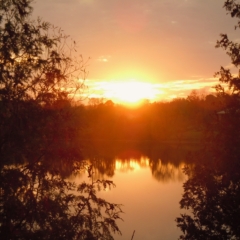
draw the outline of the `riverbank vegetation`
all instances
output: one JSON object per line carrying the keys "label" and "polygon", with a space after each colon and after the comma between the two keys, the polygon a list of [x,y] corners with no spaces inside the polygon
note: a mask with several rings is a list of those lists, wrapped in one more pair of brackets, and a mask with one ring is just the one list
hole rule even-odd
{"label": "riverbank vegetation", "polygon": [[[75,49],[68,37],[64,35],[63,31],[40,19],[34,21],[30,18],[32,12],[32,0],[0,0],[0,154],[1,158],[0,167],[0,239],[113,239],[113,233],[121,233],[116,221],[120,218],[122,212],[120,204],[110,203],[98,197],[97,192],[115,185],[109,180],[94,180],[91,166],[83,160],[77,138],[80,125],[79,119],[71,106],[71,99],[77,91],[82,91],[82,82],[79,82],[79,78],[84,77],[85,72],[82,57],[74,55]],[[79,171],[87,171],[89,181],[76,184],[66,177]]]}
{"label": "riverbank vegetation", "polygon": [[[179,239],[240,239],[240,220],[239,216],[240,212],[239,202],[240,196],[240,177],[239,173],[240,167],[240,130],[239,126],[240,118],[240,76],[238,75],[240,63],[239,53],[240,47],[239,43],[231,41],[226,34],[221,34],[221,37],[216,46],[223,48],[230,57],[233,68],[237,73],[232,73],[230,69],[222,67],[216,74],[219,78],[219,84],[216,88],[218,94],[223,99],[224,109],[221,119],[213,124],[211,128],[206,128],[209,138],[209,142],[203,152],[191,156],[195,163],[192,167],[186,165],[185,169],[188,179],[183,185],[184,193],[180,203],[181,208],[187,211],[176,219],[177,225],[183,232]],[[236,28],[239,29],[240,5],[236,0],[228,0],[224,2],[224,7],[231,17],[239,19]],[[227,85],[227,90],[223,85]]]}
{"label": "riverbank vegetation", "polygon": [[140,144],[151,143],[170,142],[179,143],[183,142],[187,143],[198,142],[200,141],[203,133],[203,129],[208,128],[222,117],[220,112],[225,108],[222,97],[217,95],[210,95],[204,96],[198,95],[196,91],[193,91],[191,95],[185,98],[177,99],[167,102],[146,103],[134,109],[115,104],[111,101],[94,105],[80,106],[76,107],[76,111],[80,112],[82,117],[81,121],[84,125],[84,127],[80,134],[82,134],[82,139],[95,141],[99,140],[116,141],[132,141]]}

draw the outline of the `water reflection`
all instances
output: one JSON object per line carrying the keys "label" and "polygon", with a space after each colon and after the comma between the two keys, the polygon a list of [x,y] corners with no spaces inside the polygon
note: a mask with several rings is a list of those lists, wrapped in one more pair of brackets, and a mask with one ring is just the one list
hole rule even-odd
{"label": "water reflection", "polygon": [[[114,149],[113,145],[107,146],[101,144],[97,145],[94,150],[89,153],[87,151],[84,156],[88,156],[88,161],[93,165],[95,170],[96,178],[106,178],[108,177],[113,178],[117,171],[126,172],[133,172],[145,168],[150,170],[153,178],[158,181],[161,182],[177,181],[182,182],[186,177],[182,170],[186,164],[192,165],[192,162],[188,160],[187,156],[199,149],[195,146],[184,145],[178,146],[163,144],[155,146],[134,146],[130,147],[124,145]],[[111,148],[108,153],[108,149]]]}
{"label": "water reflection", "polygon": [[[130,239],[133,231],[136,230],[135,239],[176,239],[180,232],[176,228],[174,220],[179,211],[178,202],[181,196],[182,184],[184,176],[181,170],[184,163],[182,156],[188,152],[189,148],[179,148],[179,152],[168,146],[148,147],[142,148],[138,147],[124,148],[120,146],[112,149],[109,144],[107,148],[94,148],[90,153],[84,152],[82,156],[86,156],[87,161],[81,160],[76,166],[72,163],[61,161],[46,161],[11,165],[7,165],[1,168],[0,187],[1,191],[0,208],[1,213],[0,232],[4,239],[22,238],[37,239],[54,239],[56,235],[60,239],[73,239],[79,234],[85,239],[100,239],[97,235],[102,228],[97,228],[99,222],[104,228],[104,223],[98,217],[103,213],[108,214],[102,219],[113,219],[110,226],[116,233],[120,229],[123,236],[115,236],[114,239]],[[118,205],[110,202],[124,204],[123,209],[125,213],[122,217],[124,221],[114,225],[121,210]],[[82,171],[75,171],[87,165],[92,165],[94,175],[88,178],[90,169],[86,169],[87,175]],[[112,183],[106,179],[110,179],[118,186],[110,191],[102,191],[95,196],[97,189],[107,190]],[[104,239],[113,239],[107,232]],[[95,236],[90,235],[94,230]],[[93,201],[89,207],[89,200]],[[175,156],[179,155],[179,161]],[[68,176],[72,173],[71,178]]]}
{"label": "water reflection", "polygon": [[[94,179],[112,179],[117,187],[108,191],[101,192],[102,197],[112,202],[117,202],[123,204],[123,222],[118,222],[123,236],[116,235],[115,240],[130,239],[134,230],[136,231],[134,238],[142,240],[148,239],[155,240],[163,239],[168,240],[177,239],[180,234],[180,230],[176,228],[175,219],[179,213],[179,202],[182,192],[182,184],[186,177],[182,170],[185,164],[192,165],[192,163],[187,161],[186,156],[197,149],[191,146],[172,146],[164,144],[155,146],[120,146],[101,143],[93,148],[89,153],[85,152],[85,156],[89,156],[88,160],[94,167]],[[79,182],[88,177],[81,172],[81,175],[75,176],[74,181]]]}
{"label": "water reflection", "polygon": [[127,159],[122,159],[116,158],[115,161],[115,166],[113,162],[112,162],[110,166],[111,171],[107,170],[105,173],[104,169],[108,169],[107,164],[104,160],[96,162],[92,162],[95,168],[96,177],[100,178],[113,177],[116,171],[125,172],[125,173],[132,172],[142,169],[150,169],[153,176],[155,180],[162,182],[177,181],[182,182],[186,177],[184,173],[183,174],[183,169],[186,163],[181,162],[177,165],[172,163],[165,163],[160,159],[154,161],[149,159],[149,158],[143,156],[138,159],[134,159],[132,158],[125,160]]}
{"label": "water reflection", "polygon": [[[190,151],[196,151],[188,146],[179,147],[175,146],[160,145],[158,146],[146,146],[142,148],[134,146],[130,147],[126,147],[110,148],[110,154],[105,147],[96,148],[90,152],[88,160],[94,167],[95,179],[107,179],[111,178],[117,187],[108,191],[101,192],[102,196],[113,202],[118,202],[123,204],[124,215],[123,216],[123,222],[119,222],[119,226],[123,236],[116,236],[115,240],[130,239],[135,229],[135,234],[134,238],[142,240],[148,239],[155,240],[163,239],[168,240],[177,239],[181,232],[177,228],[174,220],[179,213],[179,202],[182,192],[182,184],[186,177],[182,170],[187,161],[185,157]],[[83,174],[74,177],[76,182],[80,182],[88,176]],[[191,165],[190,161],[188,164]]]}
{"label": "water reflection", "polygon": [[175,165],[171,163],[166,163],[164,164],[160,159],[157,161],[151,162],[151,166],[152,172],[153,177],[159,181],[163,182],[176,181],[182,182],[186,177],[183,172],[183,169],[186,164],[180,162],[178,166]]}
{"label": "water reflection", "polygon": [[239,111],[239,99],[237,99],[237,104],[230,107],[237,106],[237,109],[232,108],[221,120],[216,122],[208,132],[208,138],[206,142],[205,147],[201,153],[197,154],[193,154],[191,158],[194,159],[195,164],[192,167],[188,166],[184,169],[189,179],[183,184],[184,193],[180,202],[180,207],[188,211],[176,219],[178,227],[182,230],[182,234],[179,239],[232,239],[230,240],[240,239],[240,161],[240,140],[239,135],[240,129],[239,122],[240,118]]}
{"label": "water reflection", "polygon": [[141,157],[140,159],[132,159],[128,160],[116,159],[115,162],[115,169],[124,172],[140,170],[138,169],[142,168],[149,168],[149,159],[145,157]]}
{"label": "water reflection", "polygon": [[[1,168],[0,183],[0,233],[1,239],[91,239],[95,240],[100,239],[113,239],[112,232],[120,232],[115,220],[117,220],[121,211],[120,205],[110,203],[102,199],[97,196],[97,189],[102,189],[110,187],[113,183],[110,181],[94,181],[82,182],[78,185],[74,182],[68,181],[55,172],[48,169],[40,162],[29,163],[18,165],[7,165]],[[88,173],[91,175],[90,168]]]}
{"label": "water reflection", "polygon": [[183,231],[180,239],[240,239],[240,175],[239,154],[239,150],[237,155],[230,155],[226,159],[222,153],[217,159],[213,157],[217,153],[212,150],[211,154],[205,153],[200,156],[195,156],[196,162],[194,166],[185,168],[185,172],[189,178],[184,184],[184,193],[181,201],[180,202],[181,208],[189,210],[176,219],[178,227]]}

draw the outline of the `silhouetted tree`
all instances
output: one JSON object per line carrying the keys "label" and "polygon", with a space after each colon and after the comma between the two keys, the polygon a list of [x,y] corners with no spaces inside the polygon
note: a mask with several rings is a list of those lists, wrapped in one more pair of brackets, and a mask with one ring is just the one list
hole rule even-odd
{"label": "silhouetted tree", "polygon": [[[70,97],[83,85],[79,84],[79,77],[85,72],[82,60],[79,56],[74,57],[73,52],[75,52],[74,45],[70,48],[66,43],[68,39],[61,30],[40,19],[34,21],[30,18],[32,11],[31,0],[1,0],[0,3],[0,153],[11,158],[12,149],[16,150],[18,144],[23,146],[30,142],[28,137],[38,134],[45,129],[42,124],[48,121],[50,117],[48,109],[66,109],[69,105]],[[58,117],[62,113],[58,110]],[[45,122],[44,117],[48,119]]]}
{"label": "silhouetted tree", "polygon": [[32,99],[41,104],[50,105],[52,101],[66,99],[69,94],[70,87],[77,87],[77,81],[81,73],[84,73],[84,67],[81,57],[74,58],[74,45],[67,47],[68,37],[63,33],[61,29],[54,27],[50,24],[39,19],[36,21],[31,20],[30,17],[32,10],[31,4],[32,0],[0,0],[0,60],[0,101],[15,100],[28,100]]}
{"label": "silhouetted tree", "polygon": [[[221,101],[222,110],[224,111],[223,117],[211,125],[211,129],[206,129],[210,134],[202,153],[194,156],[195,164],[192,168],[186,167],[184,172],[188,175],[188,179],[184,184],[184,193],[180,204],[182,209],[186,209],[189,211],[176,219],[177,225],[183,232],[179,239],[240,239],[240,180],[240,129],[239,125],[240,117],[240,79],[228,69],[221,67],[220,71],[216,74],[219,78],[220,84],[216,86],[217,96]],[[226,50],[231,59],[233,65],[238,69],[240,65],[240,44],[229,41],[227,34],[221,34],[221,38],[217,43],[216,47],[221,47]],[[230,13],[232,17],[240,18],[240,4],[233,0],[227,0],[224,4],[225,9]],[[227,85],[228,91],[223,84]],[[240,25],[239,21],[237,29]]]}
{"label": "silhouetted tree", "polygon": [[88,168],[90,182],[77,185],[66,179],[76,171],[87,168],[88,164],[83,159],[78,138],[81,126],[81,117],[70,102],[72,97],[82,86],[78,79],[85,75],[84,64],[80,56],[75,56],[74,41],[72,45],[66,44],[68,39],[61,30],[39,19],[35,22],[30,18],[32,11],[31,0],[0,0],[0,157],[0,239],[113,239],[112,232],[120,232],[115,222],[119,217],[121,210],[119,205],[110,203],[97,197],[97,190],[114,185],[109,181],[93,181],[91,168]]}

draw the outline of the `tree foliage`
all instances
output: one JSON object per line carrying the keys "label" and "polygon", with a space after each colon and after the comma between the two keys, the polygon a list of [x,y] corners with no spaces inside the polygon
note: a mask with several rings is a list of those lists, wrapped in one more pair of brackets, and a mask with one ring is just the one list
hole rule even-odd
{"label": "tree foliage", "polygon": [[[9,160],[17,157],[12,157],[13,149],[16,153],[23,148],[31,149],[30,138],[43,140],[44,133],[49,135],[49,130],[46,129],[50,122],[54,122],[54,118],[66,121],[67,109],[70,104],[70,99],[77,91],[81,89],[83,82],[79,82],[80,77],[84,78],[85,71],[83,61],[81,57],[77,55],[74,46],[61,29],[55,27],[50,24],[39,19],[35,21],[31,19],[32,8],[31,6],[32,0],[1,0],[0,3],[0,152],[2,156],[6,156]],[[58,114],[54,114],[50,109],[58,109]],[[45,143],[38,141],[39,149]],[[65,109],[64,114],[59,109]],[[3,163],[6,159],[2,158]]]}
{"label": "tree foliage", "polygon": [[[231,63],[237,68],[235,69],[239,69],[240,63],[240,44],[237,42],[232,41],[229,39],[227,34],[220,34],[221,38],[217,42],[216,47],[219,48],[223,48],[229,56],[231,60]],[[220,83],[226,83],[228,87],[231,92],[231,95],[238,96],[239,98],[240,84],[240,75],[238,74],[237,76],[231,73],[230,69],[225,68],[221,67],[220,71],[215,74],[220,77],[219,78]],[[224,4],[224,8],[226,9],[227,13],[230,13],[232,17],[239,18],[240,18],[240,4],[235,1],[237,0],[227,0]],[[240,20],[237,25],[236,28],[240,27]],[[223,87],[219,87],[218,89],[223,91]]]}
{"label": "tree foliage", "polygon": [[113,185],[112,181],[92,181],[92,173],[89,169],[89,181],[77,185],[66,178],[78,171],[88,168],[88,164],[83,158],[78,138],[82,127],[81,123],[82,117],[71,104],[71,98],[83,86],[79,79],[84,77],[85,72],[83,60],[76,52],[74,46],[62,30],[40,19],[35,21],[31,19],[32,7],[32,0],[0,0],[0,157],[0,239],[7,239],[113,239],[112,233],[120,233],[116,223],[121,211],[120,205],[110,203],[97,196],[97,191]]}
{"label": "tree foliage", "polygon": [[[76,128],[73,124],[73,110],[70,114],[70,101],[72,94],[81,89],[83,83],[79,82],[79,78],[84,76],[85,73],[84,64],[80,56],[76,54],[74,46],[61,29],[55,27],[50,24],[39,19],[35,21],[31,19],[32,8],[31,6],[32,0],[1,0],[0,3],[0,144],[1,164],[15,161],[19,162],[25,159],[38,159],[36,152],[41,156],[46,156],[49,151],[51,145],[55,145],[58,140],[59,151],[64,146],[63,141],[66,137],[73,140],[73,133]],[[78,153],[75,157],[79,157]]]}
{"label": "tree foliage", "polygon": [[66,99],[69,93],[69,90],[72,86],[73,80],[77,80],[81,73],[84,73],[84,66],[81,58],[74,58],[74,46],[68,46],[67,43],[68,38],[61,29],[55,27],[48,23],[43,21],[39,18],[36,22],[30,18],[32,11],[31,0],[1,0],[0,5],[0,96],[0,100],[26,100],[33,99],[39,103],[44,104],[50,104],[53,100],[60,99]]}
{"label": "tree foliage", "polygon": [[[194,156],[195,164],[192,168],[186,167],[184,172],[188,175],[188,179],[184,184],[184,193],[180,203],[180,207],[188,211],[176,219],[177,225],[183,232],[179,239],[240,239],[240,201],[240,177],[239,173],[240,167],[240,129],[239,125],[240,117],[240,76],[233,73],[227,68],[221,67],[220,71],[215,74],[219,77],[220,84],[216,86],[217,95],[222,97],[222,117],[215,121],[211,128],[207,130],[209,134],[202,153]],[[218,41],[216,46],[224,49],[230,57],[232,63],[238,71],[240,64],[240,44],[229,40],[227,34],[221,34],[221,39]],[[224,6],[225,10],[233,17],[240,18],[240,4],[233,0],[226,0]],[[239,21],[236,27],[237,29],[240,25]],[[225,90],[227,84],[228,90]]]}

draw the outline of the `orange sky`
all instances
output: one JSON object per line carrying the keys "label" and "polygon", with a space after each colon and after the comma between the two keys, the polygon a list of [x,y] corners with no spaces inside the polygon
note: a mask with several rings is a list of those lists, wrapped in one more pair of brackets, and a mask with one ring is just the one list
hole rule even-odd
{"label": "orange sky", "polygon": [[89,73],[87,81],[92,96],[100,96],[101,89],[107,82],[130,81],[140,81],[154,84],[154,88],[158,90],[155,98],[164,99],[186,96],[191,90],[200,88],[207,92],[214,83],[213,76],[215,72],[219,70],[220,66],[230,66],[230,60],[223,50],[214,48],[220,33],[228,33],[231,39],[238,40],[238,31],[234,30],[235,21],[230,17],[222,7],[225,0],[210,0],[204,1],[194,0],[70,0],[36,0],[34,4],[34,16],[39,16],[55,25],[60,27],[76,41],[80,52],[86,60],[91,57],[87,69]]}

